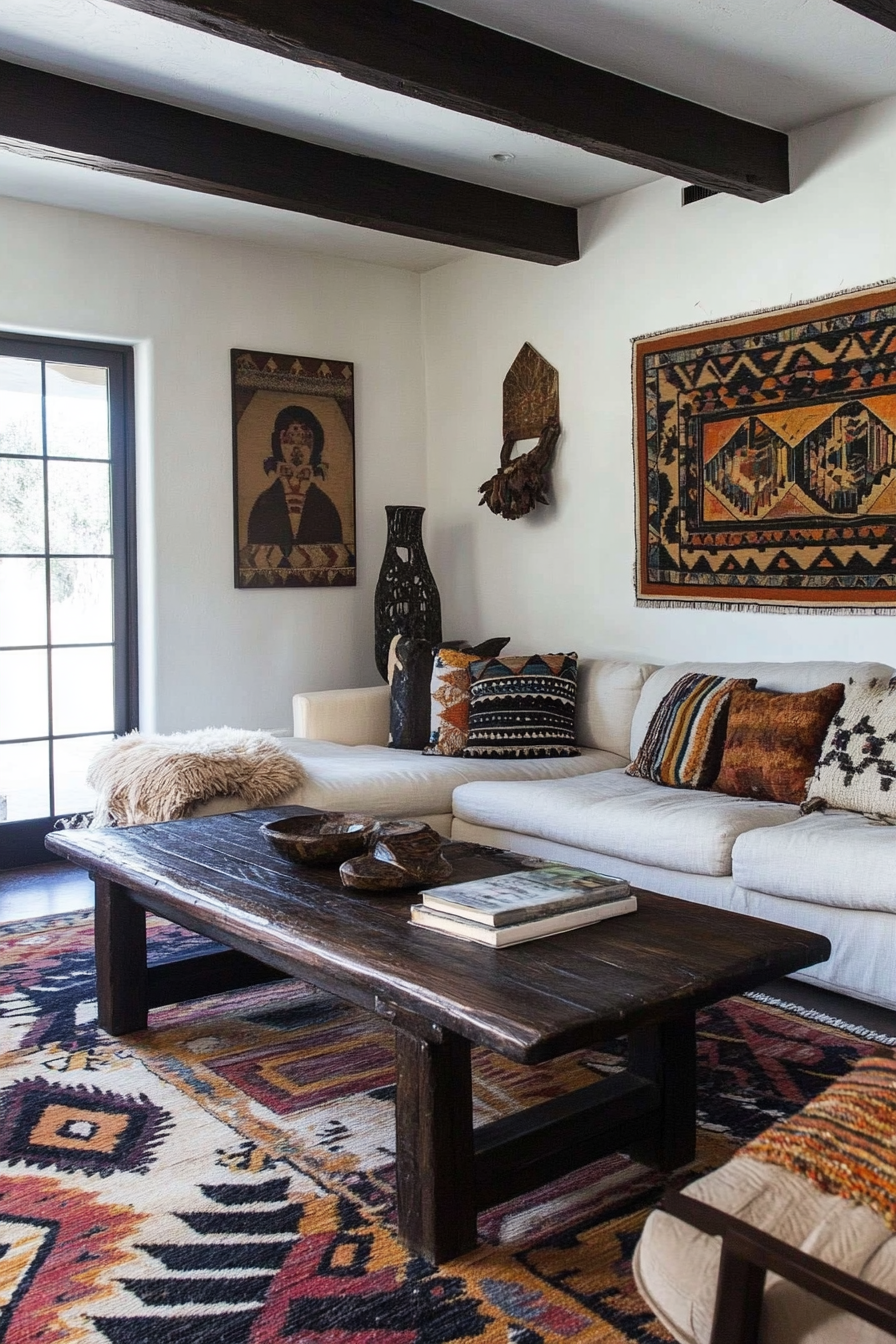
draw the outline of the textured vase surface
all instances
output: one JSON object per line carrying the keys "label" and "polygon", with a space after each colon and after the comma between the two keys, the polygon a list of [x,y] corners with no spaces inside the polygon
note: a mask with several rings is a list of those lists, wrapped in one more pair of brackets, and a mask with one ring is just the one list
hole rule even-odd
{"label": "textured vase surface", "polygon": [[397,633],[426,639],[436,644],[442,636],[440,596],[425,553],[422,538],[422,518],[425,511],[422,506],[386,506],[388,530],[386,546],[375,594],[375,657],[378,670],[383,678],[387,679],[388,654],[391,641]]}

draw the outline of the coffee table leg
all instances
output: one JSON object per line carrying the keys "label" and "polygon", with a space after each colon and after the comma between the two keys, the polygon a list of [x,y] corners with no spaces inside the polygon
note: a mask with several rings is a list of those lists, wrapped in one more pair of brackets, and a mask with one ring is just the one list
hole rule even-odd
{"label": "coffee table leg", "polygon": [[695,1154],[696,1126],[696,1026],[694,1013],[687,1013],[630,1034],[628,1040],[628,1071],[657,1083],[661,1093],[659,1122],[655,1137],[632,1147],[630,1156],[667,1172],[693,1161]]}
{"label": "coffee table leg", "polygon": [[474,1155],[470,1042],[447,1030],[436,1033],[441,1039],[425,1039],[396,1028],[397,1091],[396,1096],[397,1196],[399,1236],[409,1249],[436,1264],[447,1261],[473,1248],[477,1240],[473,1166]]}
{"label": "coffee table leg", "polygon": [[146,924],[145,911],[131,899],[126,888],[105,878],[95,877],[95,948],[97,984],[98,1018],[100,1026],[112,1035],[121,1035],[147,1028],[147,995]]}

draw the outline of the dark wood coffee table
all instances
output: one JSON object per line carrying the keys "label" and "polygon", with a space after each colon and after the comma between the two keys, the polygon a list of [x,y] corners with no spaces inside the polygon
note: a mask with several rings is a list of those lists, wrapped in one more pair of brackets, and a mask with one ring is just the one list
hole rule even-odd
{"label": "dark wood coffee table", "polygon": [[[309,810],[293,806],[117,830],[54,832],[46,838],[49,849],[91,872],[96,888],[96,949],[99,1022],[113,1036],[144,1029],[152,1007],[289,976],[300,978],[374,1013],[394,1026],[397,1069],[396,1122],[398,1226],[405,1245],[439,1264],[475,1246],[477,1212],[617,1150],[669,1171],[694,1159],[696,1116],[696,1009],[828,958],[831,945],[818,935],[648,892],[640,892],[638,913],[519,946],[496,950],[458,941],[407,922],[413,891],[373,896],[343,890],[336,869],[300,867],[279,856],[259,832],[260,822]],[[534,1064],[621,1035],[628,1036],[628,1069],[570,1094],[473,1129],[470,1043],[486,1046],[516,1061]],[[233,948],[151,967],[146,963],[146,910]],[[456,882],[518,869],[519,857],[478,845],[446,844]]]}

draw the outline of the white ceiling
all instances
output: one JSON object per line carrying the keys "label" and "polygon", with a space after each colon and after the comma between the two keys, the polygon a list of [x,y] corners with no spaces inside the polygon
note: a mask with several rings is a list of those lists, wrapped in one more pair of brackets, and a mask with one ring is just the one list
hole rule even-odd
{"label": "white ceiling", "polygon": [[551,48],[566,55],[758,123],[789,130],[896,93],[896,34],[830,0],[440,0],[433,6]]}
{"label": "white ceiling", "polygon": [[[328,145],[551,201],[575,206],[650,181],[654,175],[568,146],[441,109],[137,13],[104,0],[0,0],[0,56]],[[896,92],[896,35],[829,0],[440,0],[438,7],[537,42],[572,56],[744,117],[787,129]],[[423,270],[458,255],[457,249],[72,167],[0,152],[0,193],[204,232],[294,246]],[[515,155],[508,163],[495,163],[495,152]]]}

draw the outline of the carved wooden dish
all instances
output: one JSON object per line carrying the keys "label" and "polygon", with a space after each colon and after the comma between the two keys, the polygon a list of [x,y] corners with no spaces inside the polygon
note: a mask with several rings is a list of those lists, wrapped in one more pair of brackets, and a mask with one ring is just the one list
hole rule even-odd
{"label": "carved wooden dish", "polygon": [[377,831],[377,823],[373,817],[358,814],[334,812],[326,812],[313,816],[296,816],[262,824],[259,830],[281,853],[294,861],[309,864],[336,864],[364,853]]}

